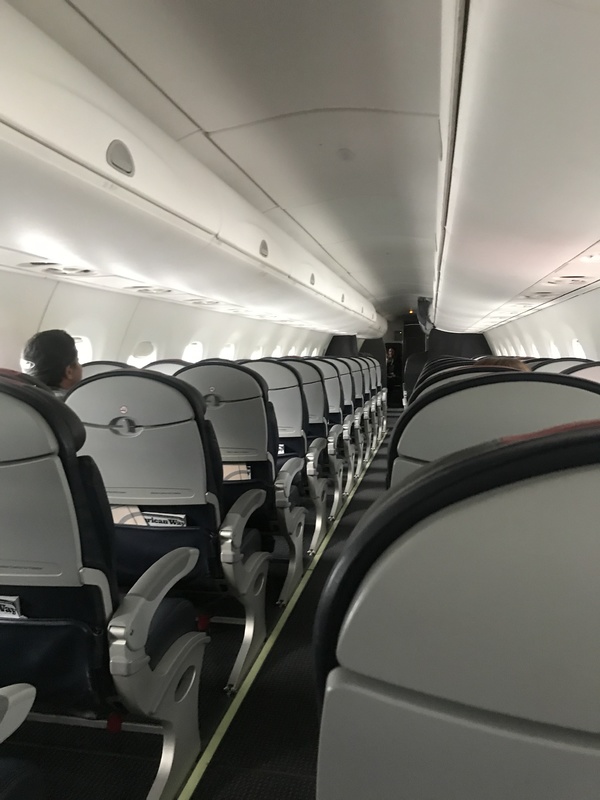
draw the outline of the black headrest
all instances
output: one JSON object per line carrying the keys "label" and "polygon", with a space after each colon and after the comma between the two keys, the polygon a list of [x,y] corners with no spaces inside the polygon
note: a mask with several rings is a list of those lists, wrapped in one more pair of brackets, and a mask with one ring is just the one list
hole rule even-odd
{"label": "black headrest", "polygon": [[168,364],[186,366],[190,366],[191,362],[181,359],[174,358],[172,359],[162,359],[151,362],[145,365],[143,369],[149,369],[155,366],[163,364]]}
{"label": "black headrest", "polygon": [[362,581],[380,556],[405,533],[424,519],[455,503],[488,491],[524,480],[568,469],[600,463],[600,420],[593,420],[481,444],[440,459],[419,469],[400,485],[387,491],[366,513],[357,525],[334,567],[322,593],[315,620],[314,637],[318,692],[322,702],[327,675],[337,665],[336,650],[340,630],[349,607]]}
{"label": "black headrest", "polygon": [[125,367],[131,369],[131,367],[124,362],[115,361],[111,360],[98,360],[94,361],[87,362],[82,365],[83,367],[100,365],[107,366],[113,366],[119,368]]}
{"label": "black headrest", "polygon": [[74,412],[50,392],[40,391],[38,387],[27,385],[11,378],[0,378],[0,392],[11,396],[27,404],[40,414],[51,428],[57,439],[61,456],[74,457],[84,444],[86,437],[85,429],[81,421]]}
{"label": "black headrest", "polygon": [[12,380],[15,381],[21,385],[25,385],[40,388],[52,394],[54,394],[52,389],[40,380],[34,376],[6,368],[0,368],[0,379]]}

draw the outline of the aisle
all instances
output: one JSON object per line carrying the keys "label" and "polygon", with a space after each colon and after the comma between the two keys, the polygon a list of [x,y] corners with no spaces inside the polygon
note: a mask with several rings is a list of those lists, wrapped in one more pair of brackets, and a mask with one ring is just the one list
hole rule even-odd
{"label": "aisle", "polygon": [[[181,797],[203,800],[313,800],[315,796],[316,768],[319,726],[313,672],[312,631],[315,612],[322,589],[336,559],[359,519],[384,490],[388,437],[386,437],[290,616],[195,790],[190,793],[190,784]],[[388,431],[393,427],[399,412],[389,413]]]}

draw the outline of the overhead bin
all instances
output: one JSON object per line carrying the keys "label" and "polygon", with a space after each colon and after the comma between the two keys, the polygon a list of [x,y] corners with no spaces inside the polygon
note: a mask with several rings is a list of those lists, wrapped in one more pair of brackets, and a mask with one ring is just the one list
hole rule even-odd
{"label": "overhead bin", "polygon": [[[57,261],[53,248],[43,246],[46,240],[69,242],[68,252],[98,273],[132,279],[132,286],[142,283],[189,295],[183,302],[220,306],[222,310],[309,327],[373,337],[381,335],[388,325],[369,302],[274,224],[10,6],[0,0],[0,165],[11,193],[11,216],[0,224],[0,244],[38,259]],[[84,281],[86,276],[69,276],[70,280]]]}

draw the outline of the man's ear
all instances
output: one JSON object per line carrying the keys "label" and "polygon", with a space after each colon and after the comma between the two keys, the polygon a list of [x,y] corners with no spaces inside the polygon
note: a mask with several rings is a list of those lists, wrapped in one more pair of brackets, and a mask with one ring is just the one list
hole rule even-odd
{"label": "man's ear", "polygon": [[63,378],[61,382],[61,388],[70,388],[70,387],[76,379],[76,373],[78,366],[77,362],[76,364],[71,364],[66,367],[64,373]]}

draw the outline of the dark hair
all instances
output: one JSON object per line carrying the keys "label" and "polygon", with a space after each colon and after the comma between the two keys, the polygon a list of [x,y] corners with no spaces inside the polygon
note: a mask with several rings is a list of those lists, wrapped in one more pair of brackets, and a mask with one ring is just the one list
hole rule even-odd
{"label": "dark hair", "polygon": [[78,360],[78,354],[74,339],[65,330],[49,330],[37,333],[29,339],[24,348],[23,355],[23,360],[30,363],[24,366],[24,371],[41,381],[51,388],[59,388],[68,366],[75,364]]}
{"label": "dark hair", "polygon": [[494,366],[507,367],[521,371],[531,372],[531,370],[528,365],[517,357],[503,356],[485,356],[487,357],[480,358],[475,362],[477,366]]}

